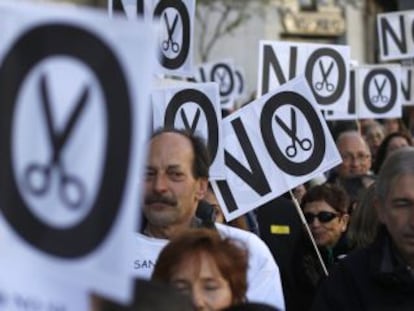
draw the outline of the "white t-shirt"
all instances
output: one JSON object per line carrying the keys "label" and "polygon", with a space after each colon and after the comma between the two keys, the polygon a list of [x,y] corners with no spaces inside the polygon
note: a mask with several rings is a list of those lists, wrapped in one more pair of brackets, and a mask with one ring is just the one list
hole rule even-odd
{"label": "white t-shirt", "polygon": [[[249,301],[265,303],[274,306],[280,310],[285,310],[283,293],[280,276],[279,269],[270,251],[265,243],[256,235],[250,232],[229,226],[216,223],[216,227],[222,236],[228,237],[242,242],[246,247],[249,253],[249,257],[247,281],[248,286],[247,297]],[[151,278],[153,269],[159,254],[163,248],[168,242],[168,240],[149,237],[139,233],[134,233],[133,240],[130,250],[132,250],[131,257],[131,266],[134,276],[147,279]]]}

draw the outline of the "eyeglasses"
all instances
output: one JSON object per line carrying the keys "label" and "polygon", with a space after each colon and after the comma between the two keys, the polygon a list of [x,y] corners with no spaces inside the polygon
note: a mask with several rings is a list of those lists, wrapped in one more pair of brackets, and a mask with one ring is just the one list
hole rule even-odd
{"label": "eyeglasses", "polygon": [[305,217],[307,223],[309,224],[313,223],[315,217],[316,218],[318,219],[320,223],[327,223],[333,220],[334,218],[339,217],[339,214],[334,213],[332,212],[322,211],[317,214],[309,213],[310,212],[304,213],[304,217]]}
{"label": "eyeglasses", "polygon": [[347,153],[340,156],[342,156],[343,162],[351,163],[353,161],[359,162],[359,163],[367,161],[370,157],[370,155],[365,153],[361,153],[355,154]]}

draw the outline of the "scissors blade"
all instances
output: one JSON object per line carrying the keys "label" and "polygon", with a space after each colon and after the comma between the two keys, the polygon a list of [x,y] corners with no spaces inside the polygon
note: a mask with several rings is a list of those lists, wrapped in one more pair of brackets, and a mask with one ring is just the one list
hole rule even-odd
{"label": "scissors blade", "polygon": [[172,36],[175,31],[176,26],[178,21],[178,14],[176,14],[174,18],[174,19],[171,29],[170,28],[171,32],[170,33],[172,39]]}
{"label": "scissors blade", "polygon": [[58,145],[57,146],[56,150],[57,154],[59,154],[64,145],[71,133],[77,120],[78,120],[80,115],[84,109],[86,105],[87,101],[89,97],[89,86],[85,86],[74,110],[70,116],[65,128],[62,134],[59,135]]}
{"label": "scissors blade", "polygon": [[[386,79],[384,79],[380,87],[378,89],[377,87],[378,93],[382,95],[382,92],[384,88],[386,83]],[[376,83],[376,80],[375,81]]]}
{"label": "scissors blade", "polygon": [[50,106],[50,101],[47,88],[47,81],[46,74],[42,74],[39,81],[39,86],[41,94],[41,98],[43,110],[46,120],[47,128],[49,136],[50,142],[52,145],[54,149],[56,145],[56,136],[53,127],[52,116]]}
{"label": "scissors blade", "polygon": [[296,112],[294,108],[292,106],[291,109],[291,129],[292,133],[296,138],[297,129],[296,116]]}
{"label": "scissors blade", "polygon": [[292,141],[294,140],[294,135],[291,129],[287,126],[285,122],[276,115],[276,121],[287,134],[291,137]]}
{"label": "scissors blade", "polygon": [[326,76],[324,77],[328,78],[333,68],[334,62],[333,64],[333,60],[330,64],[326,73]]}

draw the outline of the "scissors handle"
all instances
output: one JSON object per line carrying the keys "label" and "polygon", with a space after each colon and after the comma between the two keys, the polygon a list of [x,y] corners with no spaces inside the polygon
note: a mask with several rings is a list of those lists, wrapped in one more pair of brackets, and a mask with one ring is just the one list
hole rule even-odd
{"label": "scissors handle", "polygon": [[81,181],[77,178],[72,176],[64,175],[61,170],[61,176],[59,188],[59,194],[63,203],[68,207],[72,209],[76,209],[80,207],[84,201],[85,197],[85,189]]}
{"label": "scissors handle", "polygon": [[50,186],[50,177],[51,169],[49,166],[38,164],[32,163],[25,169],[24,176],[25,184],[29,191],[36,196],[40,196],[45,194],[49,190]]}
{"label": "scissors handle", "polygon": [[287,156],[291,158],[295,157],[297,153],[297,149],[295,143],[293,143],[293,144],[286,147],[285,152]]}
{"label": "scissors handle", "polygon": [[299,143],[301,147],[304,151],[307,151],[311,149],[312,148],[312,144],[310,140],[307,138],[305,138],[301,140],[300,139]]}
{"label": "scissors handle", "polygon": [[320,91],[321,89],[322,91],[323,86],[323,82],[316,82],[315,85],[316,90]]}
{"label": "scissors handle", "polygon": [[326,89],[330,92],[332,92],[334,89],[334,85],[331,83],[326,83]]}
{"label": "scissors handle", "polygon": [[173,41],[171,41],[172,43],[172,51],[176,53],[178,52],[180,48],[178,43]]}
{"label": "scissors handle", "polygon": [[165,52],[166,51],[169,49],[170,43],[169,38],[168,40],[164,40],[162,43],[162,48]]}

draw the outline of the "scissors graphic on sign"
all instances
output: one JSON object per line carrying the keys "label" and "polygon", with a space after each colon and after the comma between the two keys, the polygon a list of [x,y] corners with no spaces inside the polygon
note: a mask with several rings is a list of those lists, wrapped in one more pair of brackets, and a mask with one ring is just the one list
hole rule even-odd
{"label": "scissors graphic on sign", "polygon": [[319,64],[318,62],[322,76],[322,81],[316,82],[315,87],[318,91],[322,90],[324,87],[325,85],[326,90],[330,92],[333,91],[335,86],[332,83],[328,82],[328,78],[333,68],[334,62],[333,64],[333,60],[330,64],[326,72],[325,73],[325,69],[321,60],[319,60]]}
{"label": "scissors graphic on sign", "polygon": [[276,121],[287,134],[291,137],[292,143],[292,144],[286,147],[285,152],[288,157],[292,158],[296,156],[298,151],[296,145],[297,144],[299,144],[300,148],[305,151],[311,150],[312,146],[312,145],[311,141],[307,138],[300,140],[297,136],[296,112],[294,108],[291,108],[291,128],[288,127],[282,119],[280,119],[276,114]]}
{"label": "scissors graphic on sign", "polygon": [[39,86],[41,93],[41,98],[43,110],[46,120],[49,138],[53,151],[49,164],[32,163],[27,166],[24,173],[25,183],[29,191],[36,196],[42,196],[51,189],[52,172],[54,168],[60,172],[59,187],[59,197],[66,206],[72,209],[76,209],[83,203],[85,195],[85,188],[80,179],[74,176],[70,175],[65,171],[61,157],[63,148],[68,140],[76,122],[85,106],[89,95],[89,90],[87,87],[83,90],[75,108],[70,117],[66,126],[61,133],[56,133],[53,127],[51,110],[49,98],[47,90],[46,80],[46,76],[42,75]]}
{"label": "scissors graphic on sign", "polygon": [[377,90],[378,94],[371,97],[371,101],[372,103],[376,103],[379,101],[381,101],[383,103],[387,103],[389,100],[388,96],[382,95],[382,93],[386,83],[386,79],[384,79],[380,87],[378,84],[378,82],[376,78],[374,80],[375,87]]}
{"label": "scissors graphic on sign", "polygon": [[175,15],[171,28],[168,18],[167,14],[165,12],[164,17],[165,23],[167,30],[168,35],[168,39],[163,41],[162,46],[164,51],[165,51],[169,50],[171,45],[171,47],[172,51],[176,53],[178,52],[180,48],[179,44],[175,41],[174,42],[173,36],[178,20],[178,14]]}
{"label": "scissors graphic on sign", "polygon": [[191,133],[194,133],[198,123],[200,116],[200,109],[197,109],[192,123],[190,127],[190,125],[185,112],[184,109],[181,109],[181,115],[184,125],[186,129],[191,131]]}

